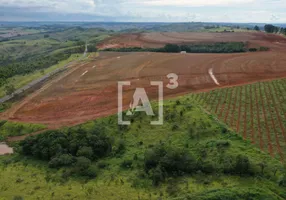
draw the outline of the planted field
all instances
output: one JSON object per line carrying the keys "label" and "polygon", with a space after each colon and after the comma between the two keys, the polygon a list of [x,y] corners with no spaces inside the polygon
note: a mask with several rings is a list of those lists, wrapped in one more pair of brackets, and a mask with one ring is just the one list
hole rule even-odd
{"label": "planted field", "polygon": [[248,85],[219,89],[207,92],[192,95],[205,109],[214,114],[221,120],[231,127],[244,138],[259,146],[263,150],[269,152],[272,156],[279,157],[282,161],[285,160],[286,152],[286,92],[286,80],[284,79],[267,82],[260,82]]}

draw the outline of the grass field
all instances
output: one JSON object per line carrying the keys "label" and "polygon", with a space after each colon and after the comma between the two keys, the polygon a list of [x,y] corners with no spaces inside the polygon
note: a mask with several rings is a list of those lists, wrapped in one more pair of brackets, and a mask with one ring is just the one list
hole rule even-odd
{"label": "grass field", "polygon": [[271,155],[284,160],[286,152],[286,104],[285,98],[286,88],[286,79],[267,82],[261,82],[253,84],[230,88],[214,90],[213,91],[199,94],[194,94],[193,98],[197,100],[205,109],[216,115],[219,119],[223,121],[231,127],[242,136],[242,137],[251,141],[263,150],[270,153]]}
{"label": "grass field", "polygon": [[[17,75],[13,77],[8,79],[7,82],[15,87],[15,89],[18,89],[39,78],[51,72],[64,66],[69,63],[78,59],[81,55],[82,54],[73,54],[66,60],[60,61],[59,63],[48,68],[43,70],[37,70],[34,72],[29,74],[23,75]],[[3,87],[0,87],[0,97],[2,97],[6,95],[5,86],[1,86]]]}
{"label": "grass field", "polygon": [[29,134],[37,131],[42,130],[46,128],[44,125],[36,124],[31,124],[16,122],[4,121],[0,121],[0,141],[2,141],[6,139],[8,137],[19,136]]}
{"label": "grass field", "polygon": [[[256,148],[249,142],[244,140],[233,132],[229,131],[211,115],[204,112],[193,99],[194,95],[189,95],[165,102],[164,107],[165,121],[163,126],[150,126],[150,118],[142,114],[134,116],[132,125],[128,127],[121,127],[117,125],[117,115],[85,123],[76,127],[62,129],[63,133],[84,131],[93,131],[100,130],[112,139],[112,154],[91,164],[96,168],[97,178],[89,179],[75,175],[68,177],[64,174],[70,168],[63,168],[58,170],[47,168],[47,161],[41,161],[18,155],[0,157],[0,192],[3,199],[23,198],[28,199],[91,199],[108,200],[129,199],[133,200],[182,199],[217,199],[223,196],[227,199],[246,199],[251,196],[251,199],[286,199],[285,187],[277,186],[284,169],[280,162]],[[157,145],[165,145],[171,148],[184,150],[195,155],[197,160],[203,159],[204,166],[208,166],[209,173],[199,170],[183,176],[170,175],[166,180],[156,187],[152,185],[152,179],[144,171],[145,154]],[[252,173],[256,175],[241,175],[224,173],[221,169],[229,160],[242,154],[248,157]],[[262,173],[259,163],[264,163],[265,168]],[[132,163],[126,167],[122,167],[124,162]],[[226,144],[225,148],[217,144]],[[120,145],[121,152],[117,153]]]}

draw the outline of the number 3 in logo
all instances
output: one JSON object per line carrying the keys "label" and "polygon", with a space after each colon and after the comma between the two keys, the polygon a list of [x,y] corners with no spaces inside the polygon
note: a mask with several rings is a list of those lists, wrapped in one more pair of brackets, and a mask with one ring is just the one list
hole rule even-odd
{"label": "number 3 in logo", "polygon": [[178,79],[178,75],[174,73],[171,73],[167,75],[167,78],[171,80],[170,81],[169,83],[166,87],[170,89],[175,89],[179,86]]}

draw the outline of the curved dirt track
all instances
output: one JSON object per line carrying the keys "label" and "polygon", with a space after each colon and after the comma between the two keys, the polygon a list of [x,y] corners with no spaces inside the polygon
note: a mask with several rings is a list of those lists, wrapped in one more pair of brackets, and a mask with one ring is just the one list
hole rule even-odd
{"label": "curved dirt track", "polygon": [[[261,33],[238,33],[228,36],[217,34],[210,34],[172,33],[134,34],[129,39],[127,34],[119,38],[114,38],[107,40],[103,46],[114,45],[155,45],[161,45],[169,41],[181,40],[181,42],[187,42],[193,40],[200,42],[211,40],[216,41],[228,40],[237,41],[249,40],[250,45],[261,45],[271,47],[271,51],[267,52],[224,54],[186,54],[142,53],[126,53],[106,52],[100,53],[99,57],[89,63],[72,67],[63,77],[50,82],[40,90],[36,92],[17,104],[10,110],[0,116],[0,118],[26,122],[47,124],[51,128],[57,128],[63,126],[75,125],[93,119],[117,113],[117,81],[132,81],[131,87],[125,87],[124,92],[123,101],[126,109],[129,104],[136,87],[144,87],[151,98],[156,99],[158,95],[156,87],[150,85],[150,81],[163,81],[165,86],[169,83],[166,76],[170,73],[176,73],[179,77],[179,88],[172,90],[164,88],[164,98],[168,98],[192,92],[197,92],[209,90],[220,87],[226,87],[277,78],[286,77],[286,59],[285,55],[286,47],[286,39],[280,36],[272,35],[268,35]],[[209,73],[210,69],[220,85],[217,85]],[[117,40],[117,44],[108,42]]]}

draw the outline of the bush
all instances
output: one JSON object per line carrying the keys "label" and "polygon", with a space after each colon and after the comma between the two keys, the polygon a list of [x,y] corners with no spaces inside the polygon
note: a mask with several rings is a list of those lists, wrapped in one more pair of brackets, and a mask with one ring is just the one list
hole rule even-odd
{"label": "bush", "polygon": [[257,50],[257,48],[249,48],[249,51],[252,52],[256,52]]}
{"label": "bush", "polygon": [[29,137],[19,143],[22,150],[21,153],[25,155],[32,156],[42,160],[46,160],[50,161],[55,155],[64,154],[69,154],[73,156],[81,156],[86,157],[92,160],[98,159],[107,156],[112,150],[112,146],[109,138],[105,137],[103,133],[99,133],[96,131],[91,132],[87,132],[81,129],[75,130],[69,130],[67,134],[60,131],[48,131],[42,134],[35,136]]}
{"label": "bush", "polygon": [[207,200],[259,200],[274,199],[272,191],[267,191],[266,189],[253,187],[243,188],[235,186],[234,187],[230,187],[219,189],[215,189],[204,192],[197,194],[190,195],[183,199],[188,199]]}
{"label": "bush", "polygon": [[96,178],[97,174],[97,168],[94,166],[90,166],[90,167],[82,172],[82,175],[86,176],[90,178]]}
{"label": "bush", "polygon": [[126,148],[125,145],[125,141],[121,139],[118,144],[118,146],[116,152],[117,154],[121,154],[125,152]]}
{"label": "bush", "polygon": [[[11,107],[11,103],[4,103],[0,104],[0,113],[3,112]],[[0,85],[1,85],[1,84],[0,83]]]}
{"label": "bush", "polygon": [[286,174],[285,174],[280,178],[279,183],[278,181],[279,186],[286,187]]}
{"label": "bush", "polygon": [[149,173],[152,180],[152,182],[154,186],[158,186],[160,183],[164,181],[166,177],[165,176],[165,175],[162,170],[160,166],[157,167],[151,170],[150,171]]}
{"label": "bush", "polygon": [[63,155],[59,155],[53,158],[49,161],[49,167],[54,168],[56,168],[64,166],[70,166],[75,162],[75,158],[72,155],[68,154],[61,154]]}
{"label": "bush", "polygon": [[76,157],[76,162],[74,166],[75,170],[78,172],[85,172],[85,170],[89,168],[91,164],[91,162],[88,158],[84,157],[78,157],[77,159]]}
{"label": "bush", "polygon": [[176,176],[180,176],[186,173],[190,174],[196,170],[196,162],[194,156],[184,150],[170,148],[166,148],[164,145],[159,145],[150,150],[149,150],[145,153],[144,166],[146,172],[149,173],[152,179],[154,184],[158,184],[158,180],[160,182],[169,176],[173,177]]}
{"label": "bush", "polygon": [[125,160],[121,163],[120,167],[121,165],[121,168],[126,169],[130,169],[132,166],[133,161],[131,160]]}
{"label": "bush", "polygon": [[13,200],[23,200],[25,199],[21,196],[15,196],[14,195]]}
{"label": "bush", "polygon": [[82,156],[87,158],[91,160],[92,160],[93,156],[93,151],[91,147],[87,147],[85,146],[81,148],[77,151],[77,156],[80,157]]}
{"label": "bush", "polygon": [[259,51],[269,51],[269,47],[261,47],[260,46]]}
{"label": "bush", "polygon": [[97,49],[95,44],[91,44],[93,45],[88,45],[87,47],[87,51],[90,52],[96,52],[99,50]]}
{"label": "bush", "polygon": [[172,127],[172,131],[175,131],[179,129],[179,126],[176,124],[175,123]]}
{"label": "bush", "polygon": [[217,142],[216,140],[216,146],[219,148],[223,148],[231,146],[230,145],[230,141],[222,140],[218,140]]}
{"label": "bush", "polygon": [[236,158],[236,162],[234,168],[234,173],[240,174],[241,175],[246,174],[250,174],[250,162],[247,156],[243,155],[238,155]]}

